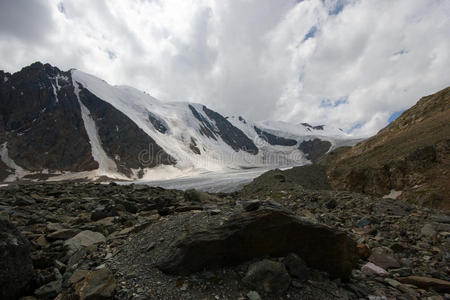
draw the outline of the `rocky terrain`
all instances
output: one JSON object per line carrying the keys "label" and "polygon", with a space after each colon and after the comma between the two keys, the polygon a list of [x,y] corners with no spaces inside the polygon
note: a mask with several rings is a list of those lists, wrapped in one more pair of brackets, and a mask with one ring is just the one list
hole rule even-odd
{"label": "rocky terrain", "polygon": [[326,166],[332,188],[357,191],[379,196],[386,195],[393,190],[400,192],[399,199],[423,205],[449,210],[450,204],[450,87],[434,94],[422,98],[412,107],[406,111],[402,115],[376,135],[352,147],[341,148],[328,154],[320,163]]}
{"label": "rocky terrain", "polygon": [[7,299],[126,299],[424,299],[450,299],[450,218],[430,208],[421,207],[387,198],[383,199],[363,194],[328,190],[326,186],[304,188],[282,172],[274,171],[264,175],[280,183],[272,186],[258,185],[257,180],[240,192],[229,194],[209,194],[192,190],[184,192],[144,186],[72,182],[47,184],[9,185],[0,189],[0,299]]}

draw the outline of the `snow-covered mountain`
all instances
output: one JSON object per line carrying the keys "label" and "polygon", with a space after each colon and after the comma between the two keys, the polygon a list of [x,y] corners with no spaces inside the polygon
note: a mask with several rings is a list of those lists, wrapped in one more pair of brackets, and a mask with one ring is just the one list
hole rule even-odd
{"label": "snow-covered mountain", "polygon": [[215,171],[240,168],[289,166],[310,163],[334,147],[357,142],[340,130],[324,125],[314,126],[304,123],[297,125],[274,121],[253,122],[242,117],[225,117],[203,105],[185,102],[162,102],[143,92],[128,86],[112,86],[97,77],[75,70],[64,72],[47,64],[35,63],[14,74],[0,72],[0,140],[1,146],[0,179],[10,181],[19,178],[47,178],[58,179],[106,176],[119,179],[166,179],[204,171]]}

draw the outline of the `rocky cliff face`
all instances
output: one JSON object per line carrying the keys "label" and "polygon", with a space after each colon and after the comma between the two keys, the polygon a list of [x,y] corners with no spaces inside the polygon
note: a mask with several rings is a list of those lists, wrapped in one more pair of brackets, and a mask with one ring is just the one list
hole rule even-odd
{"label": "rocky cliff face", "polygon": [[1,143],[5,145],[9,158],[22,168],[30,171],[53,170],[62,170],[73,171],[92,170],[98,167],[98,163],[92,158],[89,140],[81,116],[81,110],[73,91],[72,81],[70,72],[63,72],[47,64],[35,63],[12,75],[3,72],[3,80],[0,80],[0,129],[2,134]]}
{"label": "rocky cliff face", "polygon": [[450,209],[450,155],[450,87],[431,95],[420,99],[415,106],[403,113],[399,118],[373,137],[350,148],[332,153],[326,158],[329,168],[328,173],[331,183],[335,188],[358,191],[378,195],[388,195],[391,190],[402,191],[401,197],[420,203]]}

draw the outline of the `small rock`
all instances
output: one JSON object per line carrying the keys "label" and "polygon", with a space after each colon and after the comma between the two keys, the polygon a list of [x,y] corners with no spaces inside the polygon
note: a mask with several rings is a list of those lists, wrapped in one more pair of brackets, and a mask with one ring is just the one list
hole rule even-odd
{"label": "small rock", "polygon": [[436,238],[437,234],[437,233],[434,228],[433,225],[428,223],[423,226],[421,230],[420,236],[427,238],[432,239]]}
{"label": "small rock", "polygon": [[371,224],[372,223],[370,219],[366,217],[364,217],[358,221],[355,225],[357,227],[363,227]]}
{"label": "small rock", "polygon": [[198,191],[194,189],[189,189],[184,192],[184,197],[186,201],[190,202],[203,203],[208,202],[209,198],[210,198],[208,194],[207,193]]}
{"label": "small rock", "polygon": [[63,280],[59,279],[58,280],[52,281],[46,284],[35,290],[35,295],[39,297],[46,298],[53,298],[57,296],[62,290],[62,281]]}
{"label": "small rock", "polygon": [[411,284],[420,288],[425,289],[431,288],[438,292],[449,293],[450,291],[450,282],[445,280],[438,279],[429,277],[413,276],[409,276],[407,277],[403,277],[396,279],[400,282],[406,284]]}
{"label": "small rock", "polygon": [[368,275],[375,275],[384,276],[388,275],[387,271],[380,267],[370,262],[367,262],[361,269],[362,273]]}
{"label": "small rock", "polygon": [[261,300],[261,298],[259,294],[255,291],[251,291],[246,294],[248,295],[246,295],[249,300]]}
{"label": "small rock", "polygon": [[300,280],[307,280],[311,277],[311,272],[304,261],[297,255],[292,253],[282,260],[288,272],[291,276]]}
{"label": "small rock", "polygon": [[357,243],[357,252],[358,256],[362,259],[366,259],[371,256],[371,251],[368,245],[359,243],[358,245]]}
{"label": "small rock", "polygon": [[329,201],[325,204],[326,208],[330,209],[331,210],[336,208],[337,207],[337,203],[336,200],[333,199]]}
{"label": "small rock", "polygon": [[385,278],[384,281],[390,285],[395,288],[398,288],[401,284],[401,283],[393,279],[389,278]]}
{"label": "small rock", "polygon": [[75,251],[80,249],[83,247],[87,247],[91,245],[102,243],[104,243],[106,240],[105,236],[100,233],[91,231],[90,230],[86,230],[81,232],[72,238],[67,241],[63,244],[69,248],[69,250]]}
{"label": "small rock", "polygon": [[79,269],[75,270],[69,280],[70,283],[73,284],[74,284],[84,279],[89,273],[89,271],[87,270],[86,270]]}
{"label": "small rock", "polygon": [[60,240],[65,240],[69,239],[73,237],[80,232],[80,230],[72,229],[60,229],[62,230],[58,230],[47,235],[47,239],[51,241]]}
{"label": "small rock", "polygon": [[372,250],[372,253],[368,259],[369,261],[382,268],[386,270],[386,269],[393,268],[397,268],[401,267],[401,266],[397,259],[394,257],[391,249],[384,247],[377,247]]}
{"label": "small rock", "polygon": [[36,239],[35,244],[41,247],[42,248],[46,248],[50,246],[50,244],[47,240],[45,236],[46,235],[40,235],[38,239]]}
{"label": "small rock", "polygon": [[261,202],[258,200],[250,200],[252,201],[247,201],[243,203],[244,210],[250,212],[250,211],[254,211],[258,209],[261,205]]}
{"label": "small rock", "polygon": [[284,264],[266,259],[259,262],[252,264],[249,268],[243,280],[246,285],[257,290],[258,291],[268,293],[273,293],[281,295],[287,290],[290,284],[291,279],[284,265]]}
{"label": "small rock", "polygon": [[75,285],[75,290],[80,299],[81,300],[109,299],[112,298],[116,284],[113,274],[106,268],[104,268],[99,270],[90,272],[86,275],[85,279]]}

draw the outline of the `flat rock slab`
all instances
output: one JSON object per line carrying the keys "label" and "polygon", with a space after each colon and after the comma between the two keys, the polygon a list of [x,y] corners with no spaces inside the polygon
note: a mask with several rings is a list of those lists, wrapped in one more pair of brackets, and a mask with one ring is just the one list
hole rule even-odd
{"label": "flat rock slab", "polygon": [[405,284],[411,284],[416,286],[420,288],[426,289],[431,288],[437,291],[437,292],[448,293],[450,292],[450,282],[448,281],[443,280],[429,277],[413,276],[407,276],[409,277],[404,277],[398,278],[398,281]]}
{"label": "flat rock slab", "polygon": [[328,272],[334,278],[348,279],[357,261],[356,243],[345,233],[325,226],[311,223],[300,219],[285,211],[273,209],[262,209],[238,214],[221,225],[212,227],[184,235],[171,244],[157,263],[158,268],[162,271],[169,274],[185,275],[208,269],[236,265],[249,260],[265,256],[280,257],[286,256],[290,253],[295,253],[305,260],[308,266],[317,269]]}

